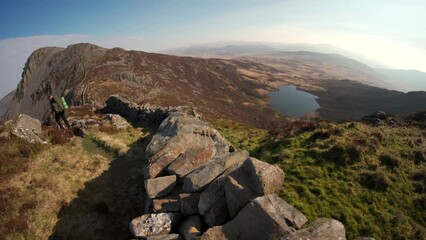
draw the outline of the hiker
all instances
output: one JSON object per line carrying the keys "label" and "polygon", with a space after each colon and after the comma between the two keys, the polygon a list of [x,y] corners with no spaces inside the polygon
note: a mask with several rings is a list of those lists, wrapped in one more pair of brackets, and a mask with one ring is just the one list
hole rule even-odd
{"label": "hiker", "polygon": [[68,129],[71,129],[71,127],[67,119],[67,117],[65,113],[65,109],[61,101],[58,97],[54,97],[53,95],[49,95],[48,100],[49,98],[51,109],[51,114],[54,114],[55,119],[60,128],[64,130],[65,129],[61,122],[61,118],[65,123]]}

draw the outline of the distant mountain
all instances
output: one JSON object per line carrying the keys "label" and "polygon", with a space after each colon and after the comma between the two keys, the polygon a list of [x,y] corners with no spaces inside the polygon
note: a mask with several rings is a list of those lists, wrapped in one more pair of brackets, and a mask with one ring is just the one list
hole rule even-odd
{"label": "distant mountain", "polygon": [[229,41],[227,42],[221,42],[209,44],[195,45],[193,46],[177,48],[160,51],[163,53],[184,56],[211,57],[222,57],[230,58],[255,54],[266,54],[272,52],[302,51],[331,54],[338,54],[367,64],[374,67],[384,67],[383,64],[364,56],[348,51],[342,49],[329,44],[319,44],[297,43],[282,43],[260,42],[247,42]]}
{"label": "distant mountain", "polygon": [[408,91],[416,91],[421,90],[426,91],[426,73],[416,70],[410,70],[390,69],[376,68],[375,71],[380,74],[387,78],[390,83],[395,86],[398,90],[407,92]]}
{"label": "distant mountain", "polygon": [[[269,106],[270,100],[269,93],[284,85],[293,85],[302,90],[315,94],[321,106],[317,113],[323,118],[333,120],[357,119],[369,113],[374,105],[374,110],[384,110],[394,114],[402,114],[425,109],[426,92],[419,92],[415,94],[406,94],[379,88],[384,85],[383,78],[366,65],[351,59],[335,54],[327,54],[302,51],[284,52],[275,51],[267,52],[264,47],[250,48],[258,54],[235,56],[231,59],[183,57],[135,51],[128,51],[119,48],[107,49],[90,44],[76,44],[63,48],[49,47],[38,49],[31,54],[25,65],[21,80],[16,90],[0,101],[0,120],[9,119],[24,113],[42,120],[47,116],[49,109],[47,97],[50,94],[66,97],[68,103],[75,106],[88,105],[100,108],[104,106],[106,100],[110,95],[118,94],[130,101],[140,104],[150,103],[160,106],[169,106],[188,105],[196,107],[207,118],[225,118],[235,120],[259,127],[270,127],[288,122],[288,118],[282,114],[273,110]],[[228,47],[223,53],[239,54],[241,47]],[[353,83],[357,83],[355,88],[346,88]],[[385,95],[388,101],[381,101]],[[366,97],[364,93],[374,93]]]}

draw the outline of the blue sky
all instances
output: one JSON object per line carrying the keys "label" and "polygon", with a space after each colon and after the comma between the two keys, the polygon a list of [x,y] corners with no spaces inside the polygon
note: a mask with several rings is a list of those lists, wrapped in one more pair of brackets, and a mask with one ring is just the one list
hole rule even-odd
{"label": "blue sky", "polygon": [[123,0],[118,1],[100,0],[0,0],[0,79],[1,83],[0,98],[17,86],[26,59],[33,50],[45,46],[58,46],[65,47],[70,44],[81,42],[89,42],[105,47],[117,47],[146,51],[157,51],[170,48],[224,41],[268,42],[285,43],[326,43],[365,56],[390,68],[415,69],[426,71],[426,1],[420,0],[265,0],[166,0],[149,1]]}

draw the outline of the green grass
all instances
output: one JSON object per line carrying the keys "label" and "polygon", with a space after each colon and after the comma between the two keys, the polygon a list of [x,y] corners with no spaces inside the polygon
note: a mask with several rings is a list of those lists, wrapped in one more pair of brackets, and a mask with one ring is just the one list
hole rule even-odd
{"label": "green grass", "polygon": [[314,128],[297,129],[288,137],[271,137],[265,131],[224,120],[213,123],[231,143],[249,150],[253,156],[267,162],[279,165],[287,174],[280,196],[304,213],[312,221],[319,217],[330,217],[339,220],[345,225],[348,238],[353,239],[358,236],[369,236],[379,239],[426,239],[426,196],[425,192],[426,178],[426,163],[424,159],[426,140],[424,130],[412,127],[374,127],[358,123],[351,123],[334,124],[321,122]]}

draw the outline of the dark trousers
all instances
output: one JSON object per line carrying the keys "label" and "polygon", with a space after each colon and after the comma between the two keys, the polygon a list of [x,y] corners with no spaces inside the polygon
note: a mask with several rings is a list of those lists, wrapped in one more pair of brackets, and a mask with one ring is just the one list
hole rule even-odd
{"label": "dark trousers", "polygon": [[71,127],[67,119],[67,117],[65,113],[65,111],[60,111],[62,112],[55,112],[55,119],[57,123],[61,129],[65,129],[61,122],[61,118],[63,120],[66,125],[68,129],[71,129]]}

